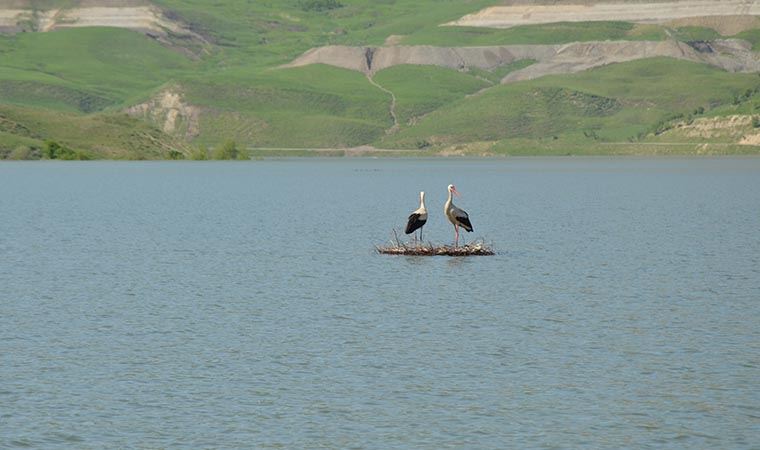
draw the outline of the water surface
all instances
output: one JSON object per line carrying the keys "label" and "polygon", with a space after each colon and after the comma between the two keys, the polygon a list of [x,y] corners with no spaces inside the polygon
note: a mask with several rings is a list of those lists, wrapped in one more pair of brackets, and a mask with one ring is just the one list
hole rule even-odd
{"label": "water surface", "polygon": [[[561,159],[447,160],[314,159],[231,163],[114,162],[0,164],[0,447],[103,448],[757,448],[760,430],[760,158],[687,159],[565,158]],[[372,246],[386,242],[417,206],[418,190],[425,190],[430,215],[425,236],[438,243],[451,242],[454,233],[441,212],[449,182],[464,194],[456,203],[469,212],[476,232],[462,236],[484,238],[499,250],[493,258],[399,257],[375,254]]]}

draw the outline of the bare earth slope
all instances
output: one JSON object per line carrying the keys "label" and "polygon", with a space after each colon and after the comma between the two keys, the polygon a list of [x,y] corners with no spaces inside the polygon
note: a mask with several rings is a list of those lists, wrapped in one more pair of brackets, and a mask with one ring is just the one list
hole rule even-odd
{"label": "bare earth slope", "polygon": [[577,2],[546,5],[522,4],[490,7],[463,17],[445,25],[500,28],[560,22],[623,21],[641,23],[664,23],[679,19],[704,16],[735,16],[760,15],[760,2],[753,0],[687,0],[683,1],[655,2],[601,2],[592,4],[579,1]]}
{"label": "bare earth slope", "polygon": [[0,33],[15,33],[25,31],[47,32],[65,28],[90,27],[100,26],[130,29],[146,34],[168,44],[170,34],[188,38],[200,42],[205,42],[203,38],[189,29],[185,24],[168,18],[161,9],[147,2],[135,0],[103,0],[95,2],[82,1],[69,3],[71,6],[64,8],[39,8],[35,2],[16,1],[8,5],[0,4]]}
{"label": "bare earth slope", "polygon": [[127,114],[135,117],[144,119],[158,126],[167,134],[189,138],[196,137],[199,133],[200,108],[189,104],[185,100],[181,89],[175,85],[163,90],[147,101],[133,106],[126,109]]}
{"label": "bare earth slope", "polygon": [[685,141],[731,143],[735,142],[740,145],[760,145],[760,131],[753,126],[753,115],[743,114],[736,114],[732,115],[701,118],[697,118],[692,121],[683,121],[675,124],[673,128],[661,134],[661,138],[664,142],[673,141]]}
{"label": "bare earth slope", "polygon": [[312,64],[326,64],[358,71],[371,75],[386,68],[403,64],[432,65],[460,70],[471,68],[491,69],[522,59],[532,59],[538,62],[526,68],[510,73],[501,82],[508,82],[531,79],[550,74],[571,73],[612,63],[652,57],[663,56],[710,64],[732,72],[747,72],[760,71],[760,58],[752,52],[750,44],[743,40],[725,39],[707,43],[700,43],[699,49],[675,40],[661,41],[619,41],[587,42],[558,45],[517,45],[474,47],[442,47],[420,46],[364,47],[330,46],[311,49],[284,67],[294,67]]}
{"label": "bare earth slope", "polygon": [[524,69],[510,73],[502,81],[503,83],[531,79],[551,74],[573,73],[608,64],[658,56],[664,56],[709,64],[731,72],[756,72],[760,70],[760,57],[751,51],[751,46],[747,41],[729,39],[700,44],[699,50],[685,43],[672,40],[659,42],[594,42],[576,43],[559,46],[554,54],[543,60],[536,58],[538,62]]}

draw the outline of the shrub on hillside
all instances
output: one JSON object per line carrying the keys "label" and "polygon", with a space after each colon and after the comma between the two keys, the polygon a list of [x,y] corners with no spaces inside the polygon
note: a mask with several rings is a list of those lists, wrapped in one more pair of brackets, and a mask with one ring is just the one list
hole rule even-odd
{"label": "shrub on hillside", "polygon": [[185,155],[180,151],[175,149],[172,149],[168,151],[167,156],[169,159],[174,160],[181,160],[185,159]]}
{"label": "shrub on hillside", "polygon": [[44,156],[49,159],[72,160],[87,160],[92,159],[85,153],[80,151],[76,151],[55,141],[49,140],[45,141]]}
{"label": "shrub on hillside", "polygon": [[198,148],[193,151],[191,155],[191,159],[194,160],[208,160],[208,151],[206,147],[199,144]]}
{"label": "shrub on hillside", "polygon": [[11,151],[7,157],[8,159],[17,160],[37,160],[42,157],[41,153],[38,148],[24,145],[21,145],[16,147]]}
{"label": "shrub on hillside", "polygon": [[227,140],[220,146],[214,149],[213,158],[217,160],[228,160],[237,158],[237,147],[235,142],[231,140]]}
{"label": "shrub on hillside", "polygon": [[300,0],[299,5],[302,10],[307,12],[311,11],[320,12],[329,10],[336,9],[343,7],[341,3],[336,0]]}
{"label": "shrub on hillside", "polygon": [[249,152],[245,149],[239,149],[235,141],[233,140],[226,140],[221,146],[217,147],[214,151],[213,158],[219,160],[231,160],[235,159],[242,160],[246,160],[250,159]]}

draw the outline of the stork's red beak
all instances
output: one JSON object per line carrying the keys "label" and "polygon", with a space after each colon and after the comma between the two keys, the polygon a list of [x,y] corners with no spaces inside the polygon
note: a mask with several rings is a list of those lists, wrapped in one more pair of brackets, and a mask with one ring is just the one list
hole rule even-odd
{"label": "stork's red beak", "polygon": [[461,197],[461,194],[457,191],[455,187],[451,187],[453,188],[451,189],[453,194],[458,197]]}

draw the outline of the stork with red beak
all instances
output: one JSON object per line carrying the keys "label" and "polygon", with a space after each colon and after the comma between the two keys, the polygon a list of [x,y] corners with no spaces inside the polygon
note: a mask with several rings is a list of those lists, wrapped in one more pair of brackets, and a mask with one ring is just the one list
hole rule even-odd
{"label": "stork with red beak", "polygon": [[470,221],[467,213],[453,204],[452,199],[453,194],[460,198],[460,194],[454,185],[450,184],[448,187],[448,199],[444,206],[444,211],[448,219],[454,227],[455,233],[455,247],[458,247],[459,231],[458,229],[460,226],[468,232],[472,232],[473,228]]}

